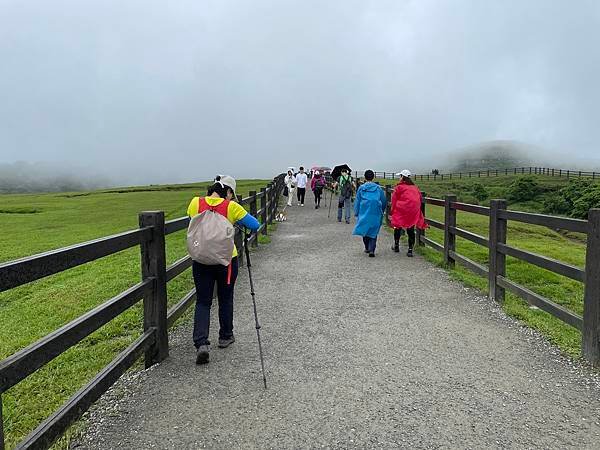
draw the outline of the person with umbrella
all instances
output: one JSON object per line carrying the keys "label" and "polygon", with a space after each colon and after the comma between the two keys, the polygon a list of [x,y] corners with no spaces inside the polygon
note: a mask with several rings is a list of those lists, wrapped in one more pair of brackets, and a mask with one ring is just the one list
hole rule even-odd
{"label": "person with umbrella", "polygon": [[350,167],[346,164],[335,166],[331,174],[332,177],[335,181],[333,187],[338,195],[338,212],[337,216],[338,222],[342,222],[343,209],[346,223],[349,224],[351,215],[351,201],[354,190],[353,187]]}
{"label": "person with umbrella", "polygon": [[375,252],[377,239],[385,213],[387,205],[387,201],[385,193],[381,187],[373,182],[374,174],[373,170],[366,170],[364,175],[366,182],[359,187],[354,204],[354,214],[357,219],[353,234],[358,235],[363,237],[364,251],[369,254],[369,257],[375,257]]}

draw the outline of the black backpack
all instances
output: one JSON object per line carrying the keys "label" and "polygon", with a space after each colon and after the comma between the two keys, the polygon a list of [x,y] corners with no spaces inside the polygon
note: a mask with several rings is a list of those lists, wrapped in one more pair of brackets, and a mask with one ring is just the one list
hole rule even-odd
{"label": "black backpack", "polygon": [[[353,193],[353,188],[351,178],[349,175],[348,178],[343,184],[341,187],[341,195],[345,198],[351,198]],[[340,177],[340,182],[344,181],[344,178]]]}

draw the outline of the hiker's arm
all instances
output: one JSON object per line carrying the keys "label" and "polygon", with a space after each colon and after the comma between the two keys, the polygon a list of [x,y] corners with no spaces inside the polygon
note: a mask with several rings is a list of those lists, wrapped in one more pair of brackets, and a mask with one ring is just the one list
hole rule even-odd
{"label": "hiker's arm", "polygon": [[[193,198],[190,203],[187,209],[187,214],[190,218],[197,214],[198,210],[198,203],[196,202],[196,198]],[[198,200],[199,202],[199,197]]]}
{"label": "hiker's arm", "polygon": [[259,229],[260,225],[259,221],[253,216],[251,214],[247,213],[246,214],[246,215],[235,223],[240,224],[253,231],[257,231]]}
{"label": "hiker's arm", "polygon": [[235,224],[239,224],[255,232],[261,226],[257,219],[246,211],[242,206],[235,202],[231,202],[229,206],[228,215],[229,220]]}

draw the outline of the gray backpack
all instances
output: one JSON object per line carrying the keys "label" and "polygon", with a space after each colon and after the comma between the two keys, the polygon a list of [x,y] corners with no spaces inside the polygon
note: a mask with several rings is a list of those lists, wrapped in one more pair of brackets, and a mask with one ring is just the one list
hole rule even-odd
{"label": "gray backpack", "polygon": [[187,232],[187,247],[189,255],[196,262],[207,265],[219,265],[228,266],[231,262],[234,249],[234,241],[235,229],[231,223],[227,218],[227,210],[230,202],[226,200],[214,207],[207,204],[204,198],[199,198],[199,214],[193,217],[189,224]]}

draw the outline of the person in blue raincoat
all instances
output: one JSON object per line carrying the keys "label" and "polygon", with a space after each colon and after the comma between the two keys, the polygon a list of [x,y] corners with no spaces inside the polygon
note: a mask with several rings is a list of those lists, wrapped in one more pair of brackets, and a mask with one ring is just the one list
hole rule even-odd
{"label": "person in blue raincoat", "polygon": [[354,205],[354,214],[357,219],[353,234],[362,236],[365,248],[365,252],[371,257],[375,256],[376,243],[386,209],[387,201],[384,191],[379,185],[373,182],[374,174],[373,170],[367,170],[364,175],[366,182],[360,186],[356,194]]}

